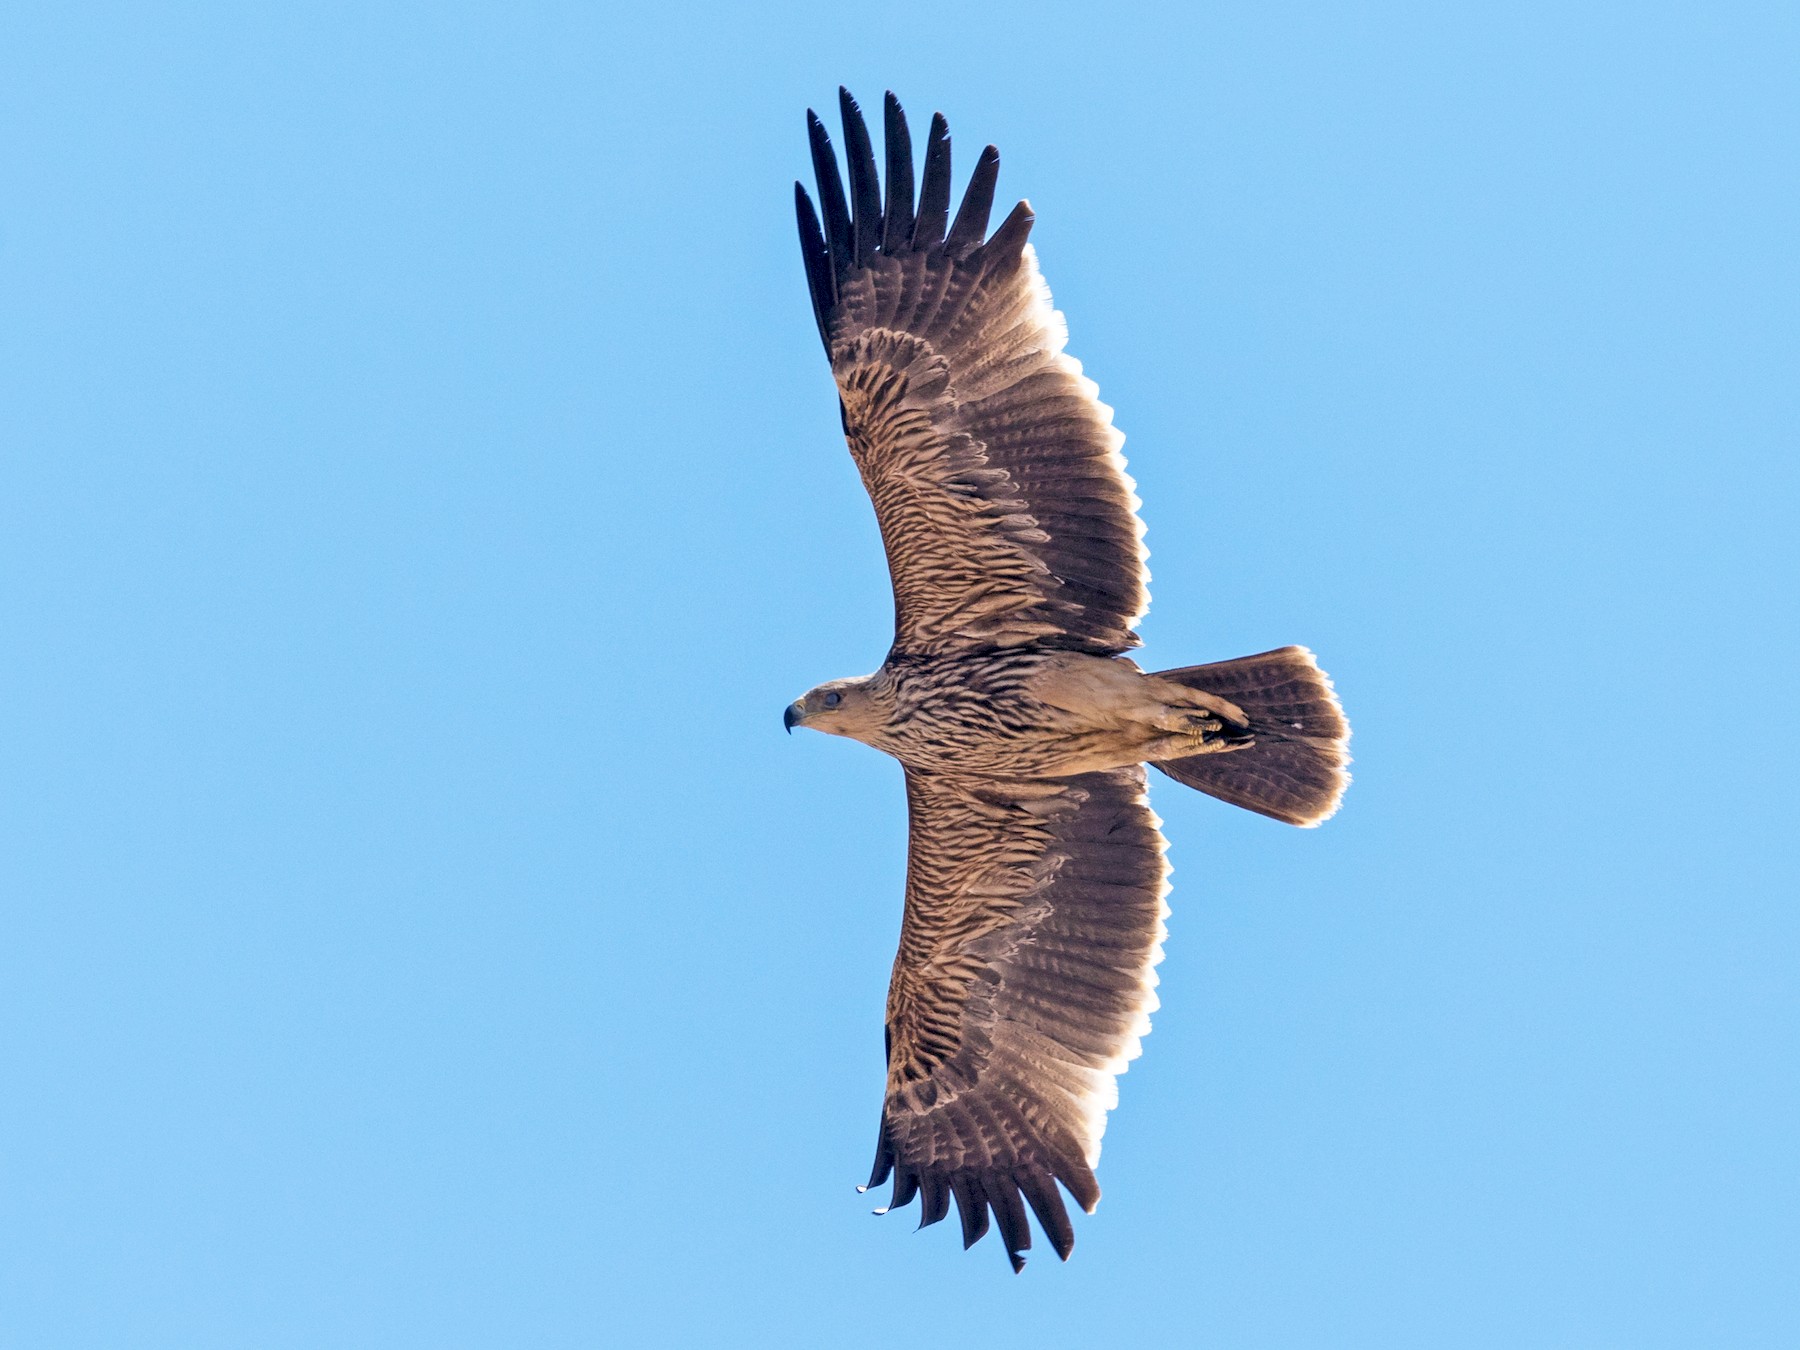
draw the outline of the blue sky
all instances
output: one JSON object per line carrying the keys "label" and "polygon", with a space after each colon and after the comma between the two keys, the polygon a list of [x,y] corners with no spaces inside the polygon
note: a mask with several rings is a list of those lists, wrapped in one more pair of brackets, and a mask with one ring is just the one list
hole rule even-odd
{"label": "blue sky", "polygon": [[[29,1347],[451,1347],[1148,1343],[1227,1347],[1759,1347],[1800,1342],[1800,891],[1792,803],[1800,271],[1800,19],[1784,6],[1577,4],[1093,7],[1055,4],[888,8],[511,5],[11,5],[0,21],[0,871],[0,1341]],[[802,115],[839,85],[949,116],[963,172],[986,141],[1002,148],[1001,203],[1031,197],[1041,258],[1083,363],[1116,409],[1144,500],[1155,581],[1145,660],[1175,666],[1304,641],[1334,674],[1356,730],[1357,781],[1336,821],[1302,834],[1156,782],[1176,873],[1160,1013],[1106,1136],[1102,1202],[1066,1267],[1040,1253],[1026,1273],[855,1195],[875,1138],[885,980],[898,924],[905,821],[897,768],[856,744],[780,733],[781,706],[809,685],[878,664],[892,615],[874,522],[843,447],[792,239],[791,181],[807,171]]]}

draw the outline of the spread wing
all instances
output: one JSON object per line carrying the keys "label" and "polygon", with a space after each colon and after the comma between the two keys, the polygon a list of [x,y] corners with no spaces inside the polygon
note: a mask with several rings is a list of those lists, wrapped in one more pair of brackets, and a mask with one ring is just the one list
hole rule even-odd
{"label": "spread wing", "polygon": [[887,1007],[888,1066],[886,1094],[871,1187],[894,1176],[890,1210],[922,1195],[922,1225],[942,1220],[954,1195],[967,1247],[987,1231],[991,1210],[1016,1271],[1031,1240],[1021,1195],[1060,1257],[1067,1259],[1074,1237],[1056,1182],[1091,1213],[1100,1195],[1094,1176],[1107,1111],[1116,1103],[1115,1078],[1137,1053],[1155,1003],[1153,966],[1161,959],[1167,871],[1159,822],[1147,805],[1144,769],[1135,767],[1054,780],[1015,782],[935,776],[907,769],[910,837],[905,913]]}
{"label": "spread wing", "polygon": [[1026,242],[1034,217],[1021,201],[990,238],[986,233],[999,164],[994,147],[983,150],[954,221],[950,222],[950,142],[943,116],[933,116],[916,203],[910,135],[898,102],[886,96],[886,205],[867,129],[853,99],[840,90],[849,173],[848,201],[824,125],[808,114],[824,227],[803,187],[795,184],[800,236],[815,313],[840,394],[846,438],[876,509],[896,596],[895,652],[928,654],[1032,643],[1111,655],[1140,644],[1132,630],[1149,606],[1141,521],[1109,409],[1063,348],[1067,334]]}

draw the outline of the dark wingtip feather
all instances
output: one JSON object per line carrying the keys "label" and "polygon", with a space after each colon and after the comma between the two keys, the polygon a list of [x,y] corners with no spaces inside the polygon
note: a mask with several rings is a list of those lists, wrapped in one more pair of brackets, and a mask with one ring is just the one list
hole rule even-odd
{"label": "dark wingtip feather", "polygon": [[822,340],[829,352],[829,317],[836,303],[835,282],[819,221],[810,198],[802,184],[796,181],[795,185],[797,222],[805,272],[815,320]]}
{"label": "dark wingtip feather", "polygon": [[946,249],[954,257],[978,247],[985,237],[998,176],[999,154],[996,147],[988,144],[981,153],[946,241]]}
{"label": "dark wingtip feather", "polygon": [[942,1175],[924,1172],[921,1176],[921,1217],[918,1227],[921,1229],[941,1221],[947,1216],[950,1197],[948,1185]]}
{"label": "dark wingtip feather", "polygon": [[1010,260],[1021,255],[1036,217],[1028,202],[1022,200],[1013,209],[984,245],[984,257],[990,257],[996,260]]}
{"label": "dark wingtip feather", "polygon": [[903,1207],[910,1203],[919,1190],[919,1178],[917,1172],[901,1164],[895,1168],[893,1191],[887,1205],[882,1212],[886,1212]]}
{"label": "dark wingtip feather", "polygon": [[860,264],[877,254],[882,236],[882,218],[879,183],[870,136],[859,106],[846,88],[839,86],[840,111],[845,137],[845,155],[850,181],[850,199],[853,209],[853,261]]}
{"label": "dark wingtip feather", "polygon": [[1023,1253],[1030,1248],[1032,1239],[1024,1205],[1021,1200],[1015,1179],[1010,1174],[990,1173],[984,1180],[984,1186],[1015,1273],[1021,1271],[1025,1263]]}
{"label": "dark wingtip feather", "polygon": [[882,251],[891,255],[911,246],[914,218],[914,184],[911,139],[903,110],[894,94],[889,90],[884,97],[884,140],[886,163],[886,197]]}
{"label": "dark wingtip feather", "polygon": [[963,1244],[965,1251],[987,1233],[989,1225],[988,1207],[979,1182],[973,1175],[965,1172],[953,1173],[950,1179],[951,1189],[955,1197],[962,1228]]}
{"label": "dark wingtip feather", "polygon": [[951,191],[951,144],[946,120],[941,113],[934,113],[929,129],[917,218],[913,233],[913,248],[923,251],[935,247],[943,242]]}
{"label": "dark wingtip feather", "polygon": [[1072,1225],[1053,1178],[1045,1171],[1034,1169],[1023,1172],[1018,1178],[1020,1187],[1038,1220],[1039,1225],[1060,1259],[1067,1262],[1074,1246],[1074,1234]]}
{"label": "dark wingtip feather", "polygon": [[878,1140],[876,1153],[869,1180],[859,1191],[865,1191],[878,1185],[887,1179],[893,1167],[895,1159],[884,1120],[878,1132]]}
{"label": "dark wingtip feather", "polygon": [[1082,1161],[1069,1160],[1057,1170],[1057,1177],[1085,1212],[1093,1214],[1101,1197],[1101,1190],[1091,1169]]}
{"label": "dark wingtip feather", "polygon": [[847,271],[853,247],[851,222],[836,159],[828,133],[816,113],[808,109],[807,120],[810,147],[820,199],[819,206],[824,218],[824,233],[834,271],[841,275]]}

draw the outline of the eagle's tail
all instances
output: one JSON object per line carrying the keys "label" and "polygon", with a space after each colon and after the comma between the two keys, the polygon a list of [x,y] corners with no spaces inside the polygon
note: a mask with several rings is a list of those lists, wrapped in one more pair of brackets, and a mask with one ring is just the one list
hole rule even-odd
{"label": "eagle's tail", "polygon": [[1335,813],[1349,780],[1349,727],[1329,679],[1305,647],[1291,646],[1260,654],[1211,664],[1156,672],[1156,677],[1219,696],[1237,705],[1247,715],[1254,742],[1236,749],[1157,762],[1153,765],[1178,781],[1233,804],[1303,828],[1315,826]]}

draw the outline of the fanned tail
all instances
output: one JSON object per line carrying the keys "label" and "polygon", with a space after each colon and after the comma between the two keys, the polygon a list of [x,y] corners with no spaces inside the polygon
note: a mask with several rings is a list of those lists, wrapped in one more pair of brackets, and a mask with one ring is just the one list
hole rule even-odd
{"label": "fanned tail", "polygon": [[1349,781],[1349,727],[1328,677],[1305,647],[1292,646],[1234,660],[1157,672],[1157,677],[1228,699],[1246,713],[1254,742],[1241,748],[1157,762],[1153,766],[1182,783],[1233,804],[1297,826],[1312,828],[1335,813]]}

